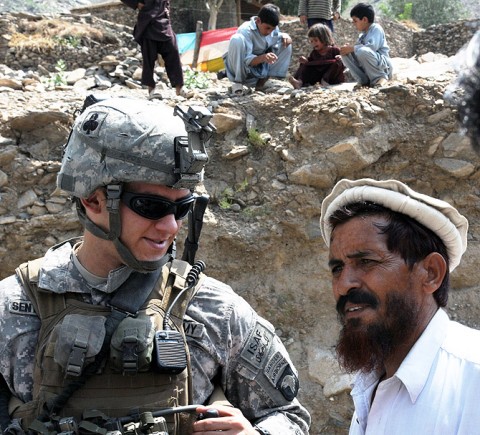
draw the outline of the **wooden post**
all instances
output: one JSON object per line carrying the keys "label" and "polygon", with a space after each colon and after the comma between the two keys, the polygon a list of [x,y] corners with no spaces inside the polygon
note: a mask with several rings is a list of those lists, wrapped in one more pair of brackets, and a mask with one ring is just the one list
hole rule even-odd
{"label": "wooden post", "polygon": [[203,30],[203,22],[201,21],[197,21],[196,26],[196,36],[195,45],[192,64],[192,69],[195,70],[197,66],[199,54],[200,46]]}
{"label": "wooden post", "polygon": [[236,0],[236,15],[237,27],[239,27],[240,26],[242,22],[241,15],[241,0]]}

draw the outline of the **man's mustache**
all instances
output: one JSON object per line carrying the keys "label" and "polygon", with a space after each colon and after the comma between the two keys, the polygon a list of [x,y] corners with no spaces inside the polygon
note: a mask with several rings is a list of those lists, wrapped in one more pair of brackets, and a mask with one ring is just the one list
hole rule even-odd
{"label": "man's mustache", "polygon": [[376,308],[379,303],[378,299],[372,294],[366,290],[358,289],[349,291],[346,295],[340,297],[336,305],[336,309],[339,315],[343,317],[345,313],[345,305],[349,302],[355,304],[363,304],[371,306],[372,308]]}

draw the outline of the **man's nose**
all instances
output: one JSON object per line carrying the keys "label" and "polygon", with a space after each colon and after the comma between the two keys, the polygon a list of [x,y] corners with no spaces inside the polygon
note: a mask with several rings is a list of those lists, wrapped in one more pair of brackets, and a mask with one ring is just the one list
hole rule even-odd
{"label": "man's nose", "polygon": [[334,278],[333,283],[333,290],[336,301],[342,296],[347,295],[352,289],[361,288],[361,282],[359,274],[354,270],[356,269],[346,266],[342,270],[340,274]]}

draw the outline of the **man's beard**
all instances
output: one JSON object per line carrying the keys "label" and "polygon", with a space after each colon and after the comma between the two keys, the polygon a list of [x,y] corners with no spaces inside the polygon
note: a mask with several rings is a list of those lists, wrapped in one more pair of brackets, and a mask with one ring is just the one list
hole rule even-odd
{"label": "man's beard", "polygon": [[377,322],[366,325],[362,324],[362,319],[354,318],[345,322],[343,308],[347,300],[358,303],[368,303],[370,308],[377,309],[379,302],[374,296],[367,292],[359,290],[340,299],[337,305],[340,319],[343,325],[336,348],[337,355],[340,365],[348,372],[362,371],[366,373],[379,370],[383,372],[385,361],[395,350],[409,339],[417,326],[419,314],[419,310],[415,301],[404,292],[394,292],[388,295],[385,304],[385,314]]}

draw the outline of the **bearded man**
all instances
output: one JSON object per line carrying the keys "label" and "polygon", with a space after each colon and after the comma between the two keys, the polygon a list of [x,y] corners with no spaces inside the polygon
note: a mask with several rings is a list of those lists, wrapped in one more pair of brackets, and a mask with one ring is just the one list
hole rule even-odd
{"label": "bearded man", "polygon": [[350,428],[350,434],[410,434],[477,434],[480,423],[477,400],[480,387],[480,332],[450,320],[443,309],[447,304],[450,273],[457,267],[466,248],[468,222],[456,209],[446,202],[417,192],[397,180],[378,181],[370,179],[340,180],[322,204],[321,231],[329,250],[329,265],[332,275],[332,285],[342,329],[337,346],[339,361],[348,372],[357,372],[352,393],[355,409]]}

